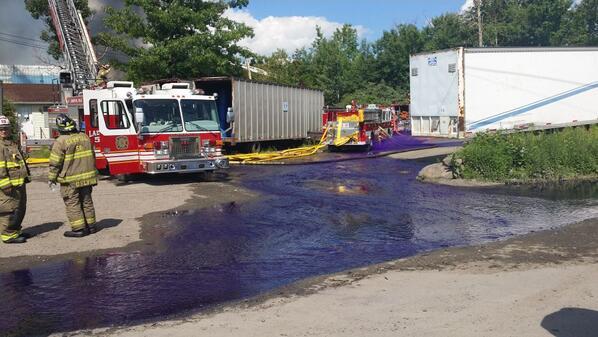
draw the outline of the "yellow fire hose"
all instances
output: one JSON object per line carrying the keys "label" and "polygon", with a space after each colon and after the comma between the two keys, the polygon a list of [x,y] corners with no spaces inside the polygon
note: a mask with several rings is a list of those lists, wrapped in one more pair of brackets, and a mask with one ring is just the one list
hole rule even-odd
{"label": "yellow fire hose", "polygon": [[[227,156],[227,157],[231,163],[250,164],[256,164],[271,161],[309,156],[314,154],[327,145],[325,141],[328,132],[328,128],[326,128],[323,133],[322,137],[317,145],[295,148],[279,151],[264,153],[237,154]],[[340,146],[345,144],[358,135],[358,132],[352,135],[340,138],[336,138],[334,142],[334,146]]]}

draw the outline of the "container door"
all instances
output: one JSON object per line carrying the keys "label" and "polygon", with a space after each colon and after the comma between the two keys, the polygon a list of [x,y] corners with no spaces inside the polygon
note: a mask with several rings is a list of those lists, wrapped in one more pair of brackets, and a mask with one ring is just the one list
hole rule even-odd
{"label": "container door", "polygon": [[141,172],[138,143],[139,141],[132,117],[128,110],[126,102],[118,99],[104,99],[99,102],[98,120],[100,137],[100,142],[101,152],[105,155],[110,174],[114,175],[119,174],[128,174]]}

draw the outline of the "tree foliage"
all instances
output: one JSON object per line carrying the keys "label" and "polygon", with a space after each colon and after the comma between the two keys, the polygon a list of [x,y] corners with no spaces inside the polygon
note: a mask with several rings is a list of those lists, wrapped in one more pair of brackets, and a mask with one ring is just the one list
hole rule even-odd
{"label": "tree foliage", "polygon": [[16,131],[17,130],[19,130],[18,125],[16,110],[14,106],[8,99],[4,98],[2,102],[2,115],[3,115],[9,119],[11,126],[11,133],[10,137],[15,141],[19,140],[18,139],[18,135]]}
{"label": "tree foliage", "polygon": [[241,73],[240,58],[254,56],[249,50],[240,46],[236,43],[244,38],[253,36],[252,30],[244,24],[238,23],[222,16],[225,10],[231,8],[241,8],[247,5],[247,0],[216,1],[198,0],[189,1],[175,0],[125,0],[124,8],[118,9],[108,7],[104,23],[113,31],[98,34],[97,39],[98,43],[128,55],[128,60],[123,63],[113,62],[127,73],[128,79],[138,82],[167,78],[189,78],[208,75],[237,75]]}

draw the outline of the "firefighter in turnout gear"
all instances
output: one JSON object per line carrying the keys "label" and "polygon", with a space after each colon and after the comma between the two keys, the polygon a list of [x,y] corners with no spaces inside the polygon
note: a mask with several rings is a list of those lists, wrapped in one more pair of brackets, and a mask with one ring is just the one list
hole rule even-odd
{"label": "firefighter in turnout gear", "polygon": [[56,125],[60,133],[52,147],[50,156],[48,177],[50,186],[59,182],[61,195],[65,203],[66,211],[72,230],[64,233],[65,237],[83,237],[96,231],[95,223],[96,223],[94,206],[92,199],[92,187],[97,185],[97,171],[95,167],[95,156],[93,147],[90,140],[86,134],[78,132],[74,121],[63,113],[56,117]]}
{"label": "firefighter in turnout gear", "polygon": [[26,183],[30,182],[30,174],[23,155],[19,149],[18,145],[10,139],[11,129],[10,120],[6,117],[0,115],[0,206],[0,232],[1,240],[5,243],[25,243],[27,238],[21,231],[21,224],[25,215],[27,199],[26,194]]}

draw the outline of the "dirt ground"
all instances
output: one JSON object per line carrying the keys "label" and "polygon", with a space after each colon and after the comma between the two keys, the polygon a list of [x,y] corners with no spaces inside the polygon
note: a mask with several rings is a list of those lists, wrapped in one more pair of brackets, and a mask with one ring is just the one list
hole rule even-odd
{"label": "dirt ground", "polygon": [[2,244],[0,251],[0,272],[25,268],[50,261],[89,256],[117,249],[133,250],[150,249],[154,246],[160,244],[160,237],[169,234],[159,230],[142,230],[142,227],[152,228],[166,216],[189,210],[215,206],[232,202],[239,202],[255,197],[253,193],[227,183],[227,178],[218,176],[211,181],[203,181],[199,176],[174,176],[162,179],[147,177],[124,184],[116,180],[102,179],[92,193],[99,231],[95,234],[82,238],[65,238],[63,232],[70,229],[67,220],[63,202],[59,191],[53,192],[49,189],[45,180],[45,169],[41,168],[34,170],[34,181],[27,185],[28,202],[26,215],[23,224],[23,232],[33,236],[24,244],[14,245]]}
{"label": "dirt ground", "polygon": [[[225,304],[210,311],[131,326],[113,327],[59,334],[55,336],[370,336],[598,336],[598,218],[552,230],[538,232],[487,245],[444,249],[412,257],[336,274],[311,278],[241,302]],[[224,176],[214,181],[201,183],[191,178],[176,178],[164,181],[144,180],[116,187],[117,181],[103,180],[93,194],[102,230],[94,235],[81,239],[65,239],[61,233],[66,230],[64,208],[58,194],[50,191],[42,180],[29,184],[29,209],[24,224],[25,230],[35,235],[27,244],[18,246],[3,245],[0,251],[0,271],[13,270],[48,261],[95,254],[117,249],[155,249],[164,233],[155,229],[164,217],[180,211],[251,200],[259,196],[228,181]],[[163,188],[164,183],[171,187],[167,190]]]}
{"label": "dirt ground", "polygon": [[539,232],[488,245],[446,249],[413,257],[328,276],[318,277],[288,286],[265,296],[225,306],[211,312],[172,320],[142,324],[137,326],[99,329],[68,334],[72,336],[368,336],[567,336],[587,337],[598,335],[598,219],[592,219],[556,230]]}

